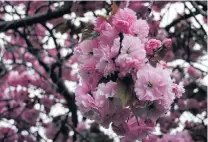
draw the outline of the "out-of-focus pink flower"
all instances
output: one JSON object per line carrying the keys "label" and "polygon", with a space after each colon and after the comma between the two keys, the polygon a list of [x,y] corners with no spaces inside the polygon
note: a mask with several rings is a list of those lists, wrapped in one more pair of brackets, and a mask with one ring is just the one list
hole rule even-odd
{"label": "out-of-focus pink flower", "polygon": [[77,128],[76,126],[76,131],[80,132],[86,129],[86,124],[83,122],[79,122]]}
{"label": "out-of-focus pink flower", "polygon": [[25,141],[32,142],[36,142],[35,138],[33,137],[35,136],[29,135],[18,135],[18,140],[17,141],[27,142]]}
{"label": "out-of-focus pink flower", "polygon": [[43,59],[44,63],[49,64],[56,62],[55,61],[55,59],[51,57],[45,56]]}
{"label": "out-of-focus pink flower", "polygon": [[51,99],[48,97],[44,97],[42,98],[41,98],[40,102],[43,104],[45,109],[47,113],[50,112],[51,107],[56,103]]}
{"label": "out-of-focus pink flower", "polygon": [[166,142],[170,141],[179,142],[193,142],[193,141],[189,133],[187,132],[189,131],[183,131],[181,132],[180,132],[175,135],[166,134],[161,138],[156,141],[159,142]]}
{"label": "out-of-focus pink flower", "polygon": [[168,38],[165,38],[162,42],[162,43],[164,46],[165,47],[168,49],[170,49],[172,46],[172,40]]}
{"label": "out-of-focus pink flower", "polygon": [[18,135],[15,131],[14,129],[7,127],[0,127],[0,139],[4,139],[5,142],[9,142],[16,141],[18,137]]}
{"label": "out-of-focus pink flower", "polygon": [[164,29],[158,29],[159,28],[158,25],[159,27],[159,22],[157,21],[153,21],[155,22],[155,26],[154,24],[151,24],[152,29],[154,32],[156,28],[157,30],[158,28],[157,34],[156,38],[159,40],[163,41],[164,39],[168,37],[168,34],[166,30]]}
{"label": "out-of-focus pink flower", "polygon": [[203,56],[203,51],[201,50],[192,50],[191,52],[190,59],[195,62],[196,62],[199,57],[202,56]]}
{"label": "out-of-focus pink flower", "polygon": [[181,81],[182,77],[182,73],[180,71],[176,70],[174,70],[171,75],[171,76],[174,80],[175,83],[179,83]]}
{"label": "out-of-focus pink flower", "polygon": [[23,111],[22,116],[21,116],[23,120],[24,120],[32,125],[35,125],[36,121],[39,116],[39,111],[35,109],[25,109],[27,110]]}
{"label": "out-of-focus pink flower", "polygon": [[182,100],[184,99],[179,99],[178,104],[180,110],[194,109],[192,108],[196,109],[199,109],[199,102],[195,99],[188,99]]}
{"label": "out-of-focus pink flower", "polygon": [[54,57],[56,57],[57,52],[56,48],[53,48],[49,50],[49,54]]}
{"label": "out-of-focus pink flower", "polygon": [[[45,129],[45,134],[48,139],[53,139],[57,132],[59,131],[60,127],[61,126],[57,126],[53,123],[47,123]],[[63,136],[62,132],[58,137],[57,140],[58,141],[62,140]]]}
{"label": "out-of-focus pink flower", "polygon": [[163,56],[163,60],[164,60],[168,62],[169,62],[173,61],[175,56],[173,52],[169,50],[169,51],[166,52],[164,58]]}
{"label": "out-of-focus pink flower", "polygon": [[202,77],[202,73],[198,70],[195,68],[191,66],[189,67],[188,67],[187,71],[191,78],[196,79],[198,79]]}

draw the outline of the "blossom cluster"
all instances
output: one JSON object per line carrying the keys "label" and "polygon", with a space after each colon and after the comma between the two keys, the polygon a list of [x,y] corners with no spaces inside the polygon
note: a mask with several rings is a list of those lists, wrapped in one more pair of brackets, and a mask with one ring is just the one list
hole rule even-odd
{"label": "blossom cluster", "polygon": [[[156,120],[167,112],[171,107],[171,105],[176,97],[180,97],[184,91],[183,86],[178,85],[171,79],[170,72],[165,63],[156,59],[152,60],[158,52],[164,48],[170,48],[171,44],[171,40],[165,39],[162,43],[160,40],[152,39],[148,39],[149,27],[146,21],[142,19],[138,19],[135,12],[128,8],[118,9],[118,11],[108,19],[99,16],[94,24],[94,33],[97,35],[92,35],[82,42],[75,48],[74,55],[79,64],[79,72],[81,85],[76,88],[75,95],[76,103],[82,115],[108,128],[110,124],[115,133],[123,137],[123,141],[134,141],[138,139],[141,139],[153,131],[156,124]],[[156,62],[153,65],[152,61]]]}

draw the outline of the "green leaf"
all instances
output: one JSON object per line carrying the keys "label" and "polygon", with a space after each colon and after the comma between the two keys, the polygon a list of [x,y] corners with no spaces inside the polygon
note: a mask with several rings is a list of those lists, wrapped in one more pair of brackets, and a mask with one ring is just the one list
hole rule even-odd
{"label": "green leaf", "polygon": [[69,29],[69,25],[68,27],[67,23],[63,23],[65,24],[62,24],[56,27],[55,30],[58,34],[59,31],[61,34],[66,33]]}
{"label": "green leaf", "polygon": [[131,86],[130,84],[126,84],[123,80],[117,80],[117,86],[118,84],[117,90],[117,94],[121,100],[122,101],[122,105],[124,108],[127,104],[127,103],[130,99],[132,95],[132,91]]}
{"label": "green leaf", "polygon": [[82,42],[84,40],[93,39],[99,36],[101,34],[95,31],[94,30],[94,25],[90,24],[86,26],[82,31]]}

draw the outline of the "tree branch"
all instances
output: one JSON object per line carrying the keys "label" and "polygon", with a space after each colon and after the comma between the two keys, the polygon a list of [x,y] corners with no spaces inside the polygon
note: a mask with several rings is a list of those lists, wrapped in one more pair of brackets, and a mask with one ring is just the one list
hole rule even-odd
{"label": "tree branch", "polygon": [[200,9],[196,2],[192,1],[190,1],[194,8],[198,11],[204,16],[207,17],[207,12],[202,9]]}
{"label": "tree branch", "polygon": [[193,16],[194,14],[195,16],[201,13],[198,11],[192,13],[186,14],[183,16],[182,16],[179,18],[171,22],[170,24],[165,27],[166,31],[169,31],[170,28],[175,25],[181,21],[189,18]]}
{"label": "tree branch", "polygon": [[18,29],[20,27],[28,26],[39,23],[43,23],[49,20],[63,16],[65,14],[70,13],[70,10],[72,6],[73,2],[69,2],[71,1],[67,2],[64,3],[67,3],[63,5],[63,6],[56,10],[50,12],[46,12],[34,15],[30,17],[28,17],[21,19],[12,21],[8,21],[0,22],[0,30],[1,28],[0,32],[2,32],[6,31],[10,29]]}
{"label": "tree branch", "polygon": [[59,77],[54,71],[55,67],[56,67],[57,63],[52,64],[51,67],[47,66],[40,58],[38,54],[31,52],[31,49],[33,49],[33,47],[31,43],[27,38],[26,35],[22,34],[20,31],[16,30],[19,34],[26,42],[28,46],[28,51],[37,59],[39,63],[45,70],[49,75],[54,84],[58,85],[57,86],[56,91],[62,95],[63,95],[72,114],[72,120],[74,127],[76,127],[78,123],[77,111],[77,107],[75,103],[75,98],[74,94],[70,93],[68,90],[68,89],[64,83],[64,81],[60,78]]}

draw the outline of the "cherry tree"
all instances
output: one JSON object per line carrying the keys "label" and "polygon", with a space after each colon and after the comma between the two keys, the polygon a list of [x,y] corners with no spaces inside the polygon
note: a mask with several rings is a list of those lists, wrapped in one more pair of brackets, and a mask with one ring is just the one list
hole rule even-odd
{"label": "cherry tree", "polygon": [[[207,115],[206,111],[207,103],[206,89],[208,68],[206,64],[207,58],[206,52],[207,42],[207,2],[199,1],[187,2],[169,1],[100,1],[96,2],[88,1],[67,1],[63,2],[55,1],[2,1],[0,9],[0,89],[0,139],[5,142],[16,141],[46,141],[69,142],[74,141],[81,142],[114,141],[118,139],[123,142],[132,142],[137,140],[145,142],[158,142],[179,141],[184,142],[207,141]],[[115,135],[106,134],[103,129],[110,129]],[[177,11],[176,6],[180,6],[181,11]]]}

